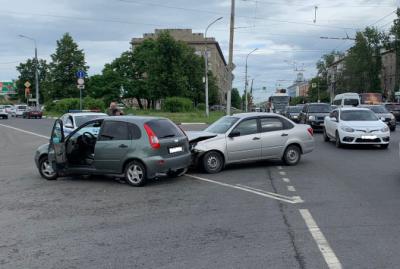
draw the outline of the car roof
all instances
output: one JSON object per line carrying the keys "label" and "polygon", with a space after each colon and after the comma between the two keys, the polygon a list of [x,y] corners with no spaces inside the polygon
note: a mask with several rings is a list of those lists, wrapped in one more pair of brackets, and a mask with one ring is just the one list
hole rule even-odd
{"label": "car roof", "polygon": [[63,115],[64,117],[64,115],[79,116],[87,116],[96,115],[105,116],[108,114],[97,112],[79,112],[77,113],[67,113]]}
{"label": "car roof", "polygon": [[370,111],[370,109],[369,108],[359,107],[342,107],[344,108],[340,108],[337,110],[346,111],[358,110],[361,111]]}

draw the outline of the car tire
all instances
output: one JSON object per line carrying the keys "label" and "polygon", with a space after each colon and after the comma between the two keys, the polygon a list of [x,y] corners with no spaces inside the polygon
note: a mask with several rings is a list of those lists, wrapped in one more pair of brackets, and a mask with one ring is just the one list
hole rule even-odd
{"label": "car tire", "polygon": [[335,139],[335,144],[337,148],[341,148],[342,146],[342,142],[341,144],[340,138],[338,132],[336,132]]}
{"label": "car tire", "polygon": [[171,178],[175,178],[183,176],[187,171],[189,169],[185,168],[181,168],[183,169],[179,169],[175,171],[172,171],[168,172],[167,176]]}
{"label": "car tire", "polygon": [[384,144],[380,145],[381,149],[388,149],[389,145],[390,144]]}
{"label": "car tire", "polygon": [[203,167],[203,168],[207,173],[212,174],[218,173],[223,169],[224,165],[224,160],[222,156],[219,152],[214,151],[210,151],[210,152],[205,153],[202,159]]}
{"label": "car tire", "polygon": [[125,172],[125,179],[128,184],[135,187],[139,187],[145,185],[147,177],[146,173],[146,169],[144,165],[141,162],[137,161],[132,161],[126,165]]}
{"label": "car tire", "polygon": [[286,149],[283,156],[283,160],[286,165],[292,166],[297,165],[301,158],[301,149],[296,145],[289,145]]}
{"label": "car tire", "polygon": [[49,163],[48,158],[49,157],[45,156],[39,159],[39,172],[42,177],[47,180],[56,180],[58,176],[56,172],[55,173],[51,167],[51,164]]}
{"label": "car tire", "polygon": [[325,142],[329,142],[330,140],[330,139],[327,134],[326,131],[325,127],[324,129],[323,127],[323,137]]}

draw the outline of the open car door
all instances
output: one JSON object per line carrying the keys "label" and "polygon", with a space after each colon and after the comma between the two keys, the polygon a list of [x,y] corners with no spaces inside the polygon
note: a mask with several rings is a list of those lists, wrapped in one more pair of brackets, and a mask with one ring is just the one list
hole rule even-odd
{"label": "open car door", "polygon": [[66,157],[65,138],[63,128],[63,122],[59,119],[57,119],[54,124],[51,135],[50,139],[48,155],[48,159],[52,166],[54,170],[54,171],[58,171],[64,167],[66,163]]}

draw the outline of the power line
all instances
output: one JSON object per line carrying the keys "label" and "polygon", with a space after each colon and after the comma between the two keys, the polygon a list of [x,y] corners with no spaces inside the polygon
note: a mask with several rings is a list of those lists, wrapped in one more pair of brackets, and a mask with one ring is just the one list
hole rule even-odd
{"label": "power line", "polygon": [[397,10],[394,10],[392,11],[386,15],[374,22],[375,23],[370,24],[370,26],[372,26],[388,17],[397,12],[395,11]]}

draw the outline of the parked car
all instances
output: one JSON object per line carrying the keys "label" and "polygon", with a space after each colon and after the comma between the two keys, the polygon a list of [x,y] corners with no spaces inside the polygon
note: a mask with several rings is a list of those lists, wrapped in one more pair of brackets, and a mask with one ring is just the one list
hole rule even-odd
{"label": "parked car", "polygon": [[389,146],[390,136],[390,132],[389,127],[376,116],[370,109],[364,108],[340,108],[331,112],[325,119],[324,136],[324,140],[327,142],[334,138],[337,147],[341,147],[345,144],[366,144],[379,145],[383,148],[387,148]]}
{"label": "parked car", "polygon": [[243,113],[223,117],[208,127],[205,131],[199,132],[190,131],[186,132],[191,148],[195,165],[201,165],[207,173],[218,173],[228,164],[238,163],[266,159],[281,159],[288,165],[295,165],[301,160],[301,155],[311,152],[314,148],[313,130],[309,125],[296,124],[282,116],[272,113]]}
{"label": "parked car", "polygon": [[300,112],[302,111],[302,107],[298,106],[287,106],[283,114],[286,117],[290,119],[295,122],[299,122],[299,120]]}
{"label": "parked car", "polygon": [[35,162],[42,177],[48,180],[53,180],[60,176],[71,175],[113,175],[117,177],[123,176],[131,186],[143,186],[148,179],[154,178],[162,175],[177,176],[184,174],[191,161],[188,139],[183,132],[174,123],[167,119],[152,117],[119,116],[100,118],[87,122],[67,136],[64,135],[62,119],[57,119],[54,124],[49,143],[41,146],[37,150],[35,156]]}
{"label": "parked car", "polygon": [[23,118],[27,118],[29,119],[33,118],[37,119],[37,118],[41,119],[43,115],[42,111],[38,108],[34,107],[29,107],[23,112],[22,116]]}
{"label": "parked car", "polygon": [[400,119],[400,104],[398,103],[385,103],[384,105],[388,111],[394,115],[397,121],[399,121]]}
{"label": "parked car", "polygon": [[78,112],[76,113],[67,113],[60,117],[60,118],[63,123],[63,128],[65,137],[66,136],[75,130],[79,127],[87,122],[98,118],[102,118],[108,115],[104,113],[90,112]]}
{"label": "parked car", "polygon": [[213,105],[211,106],[210,107],[210,111],[225,111],[226,109],[226,107],[222,105]]}
{"label": "parked car", "polygon": [[27,110],[28,106],[26,105],[15,105],[15,115],[13,116],[18,117],[22,117],[24,112]]}
{"label": "parked car", "polygon": [[380,119],[387,124],[391,131],[395,131],[396,129],[396,119],[394,115],[388,111],[384,105],[363,105],[359,107],[362,107],[367,108],[373,111],[377,116]]}
{"label": "parked car", "polygon": [[9,115],[13,116],[11,115],[15,114],[15,107],[12,105],[5,105],[4,108],[5,106],[5,110]]}
{"label": "parked car", "polygon": [[331,107],[329,104],[323,103],[307,103],[303,108],[299,116],[299,122],[304,124],[308,124],[309,125],[314,129],[322,130],[322,129],[324,125],[324,120],[326,116],[328,116],[331,111]]}
{"label": "parked car", "polygon": [[4,105],[0,105],[0,117],[3,119],[8,119],[9,116],[7,112],[6,113],[6,109]]}

